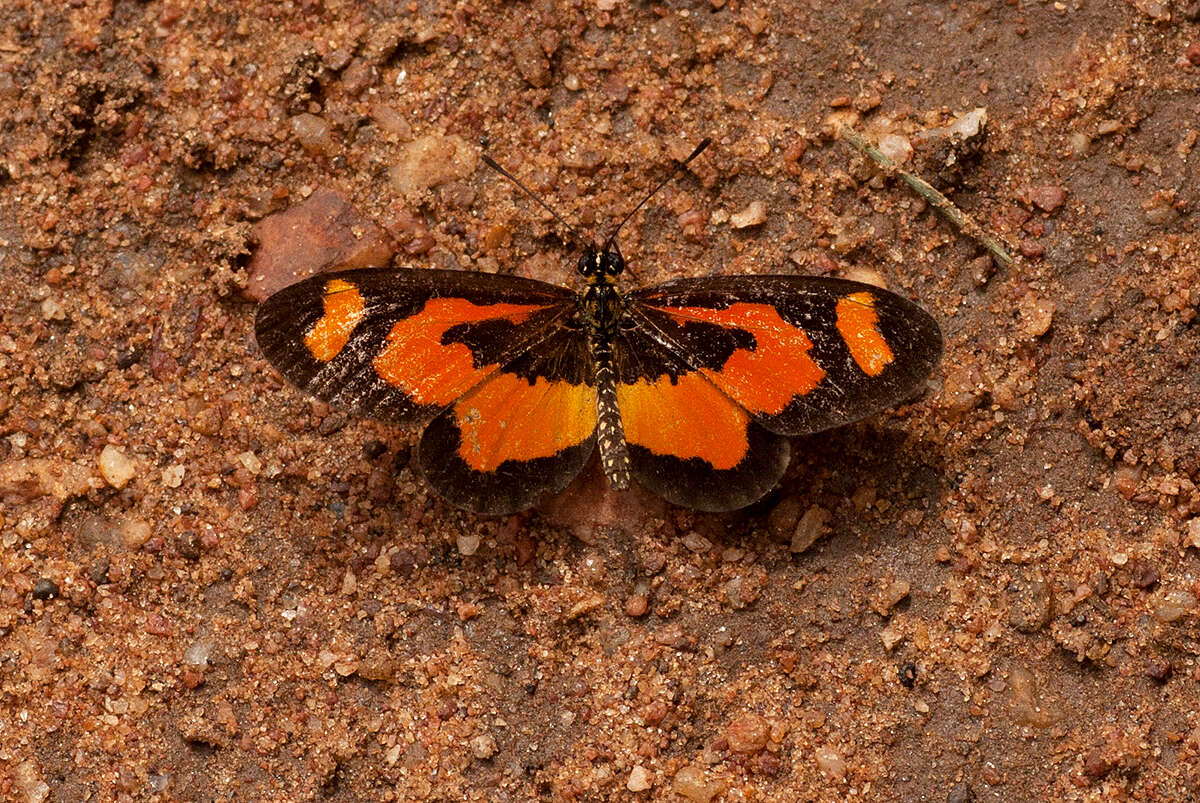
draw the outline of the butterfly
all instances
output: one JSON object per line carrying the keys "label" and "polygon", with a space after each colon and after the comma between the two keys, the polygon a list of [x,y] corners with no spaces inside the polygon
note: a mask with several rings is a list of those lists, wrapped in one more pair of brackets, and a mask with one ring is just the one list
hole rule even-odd
{"label": "butterfly", "polygon": [[[282,289],[260,304],[254,327],[262,354],[292,385],[344,411],[403,425],[424,425],[416,453],[421,472],[439,496],[482,515],[521,511],[569,485],[597,450],[610,488],[624,491],[634,481],[672,503],[704,511],[729,511],[756,502],[778,483],[790,460],[789,436],[809,434],[856,421],[910,397],[926,380],[941,356],[942,336],[934,319],[918,305],[880,287],[839,278],[784,275],[737,275],[679,279],[625,292],[617,283],[626,266],[615,239],[619,226],[601,245],[584,244],[576,268],[583,281],[580,291],[513,275],[437,269],[371,268],[319,274]],[[707,139],[675,167],[678,172],[705,148]],[[529,192],[516,178],[485,157],[485,161]],[[533,197],[570,229],[552,208]]]}

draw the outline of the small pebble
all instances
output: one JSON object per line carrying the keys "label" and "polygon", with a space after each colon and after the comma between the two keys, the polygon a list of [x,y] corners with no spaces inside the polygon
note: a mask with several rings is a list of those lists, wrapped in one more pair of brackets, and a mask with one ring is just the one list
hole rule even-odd
{"label": "small pebble", "polygon": [[136,471],[135,464],[119,450],[111,445],[106,445],[101,452],[99,459],[99,467],[102,476],[109,485],[117,489],[124,488],[134,476]]}
{"label": "small pebble", "polygon": [[548,86],[552,79],[549,62],[544,51],[531,32],[525,36],[512,40],[511,49],[514,65],[519,75],[534,88],[543,88]]}
{"label": "small pebble", "polygon": [[1190,520],[1185,526],[1185,545],[1200,549],[1200,516]]}
{"label": "small pebble", "polygon": [[879,139],[878,149],[897,165],[902,165],[912,157],[914,150],[908,138],[898,134],[888,134]]}
{"label": "small pebble", "polygon": [[1044,247],[1037,240],[1029,238],[1023,238],[1018,245],[1018,249],[1023,256],[1030,259],[1039,258],[1044,255]]}
{"label": "small pebble", "polygon": [[290,121],[293,133],[304,150],[311,155],[321,155],[329,153],[332,149],[333,145],[329,123],[319,116],[307,113],[303,113],[294,117]]}
{"label": "small pebble", "polygon": [[1031,339],[1039,338],[1047,333],[1052,325],[1056,305],[1053,299],[1028,295],[1020,301],[1018,305],[1021,333],[1025,337]]}
{"label": "small pebble", "polygon": [[212,641],[203,640],[191,643],[185,650],[183,656],[183,660],[184,664],[191,668],[202,669],[208,666],[212,651],[213,645]]}
{"label": "small pebble", "polygon": [[1141,482],[1142,472],[1140,467],[1122,463],[1115,468],[1112,475],[1112,486],[1126,499],[1130,499],[1136,494]]}
{"label": "small pebble", "polygon": [[32,760],[27,760],[15,766],[12,772],[12,780],[14,787],[20,791],[26,803],[42,803],[50,798],[50,787],[42,778],[37,764]]}
{"label": "small pebble", "polygon": [[495,739],[489,734],[482,734],[470,739],[469,746],[471,752],[474,757],[480,760],[490,759],[497,751],[498,747]]}
{"label": "small pebble", "polygon": [[831,516],[829,512],[819,506],[812,506],[806,510],[796,527],[791,540],[790,551],[794,553],[802,553],[809,549],[825,531],[827,523]]}
{"label": "small pebble", "polygon": [[258,244],[248,262],[246,296],[260,302],[279,289],[321,271],[358,268],[388,264],[395,250],[395,244],[377,223],[358,212],[342,192],[319,188],[303,202],[258,221],[252,229],[252,237]]}
{"label": "small pebble", "polygon": [[131,518],[122,522],[119,532],[122,543],[131,551],[136,551],[148,542],[152,533],[152,526],[147,522],[141,519]]}
{"label": "small pebble", "polygon": [[358,663],[357,676],[366,680],[375,681],[389,681],[395,676],[397,667],[395,661],[387,650],[378,646],[372,648]]}
{"label": "small pebble", "polygon": [[769,728],[765,718],[753,713],[747,713],[738,717],[731,722],[726,732],[726,737],[731,751],[747,755],[756,753],[765,748],[769,739]]}
{"label": "small pebble", "polygon": [[711,541],[695,531],[690,531],[682,537],[683,545],[693,552],[702,553],[710,551],[713,545]]}
{"label": "small pebble", "polygon": [[753,201],[740,212],[734,213],[730,216],[730,223],[733,228],[738,229],[751,227],[763,224],[767,218],[767,212],[765,203],[761,201]]}
{"label": "small pebble", "polygon": [[480,159],[476,148],[460,137],[431,135],[418,138],[402,146],[399,150],[397,160],[389,172],[389,178],[392,188],[403,197],[408,198],[418,195],[424,190],[456,180],[467,179],[475,170]]}
{"label": "small pebble", "polygon": [[881,641],[886,651],[890,652],[903,640],[904,636],[903,632],[892,623],[889,623],[880,633]]}
{"label": "small pebble", "polygon": [[816,763],[821,772],[829,778],[835,780],[842,780],[846,773],[846,762],[839,752],[829,747],[816,748],[814,755]]}
{"label": "small pebble", "polygon": [[884,289],[888,287],[887,281],[885,276],[877,270],[867,267],[858,266],[849,268],[844,272],[843,277],[849,280],[867,284]]}
{"label": "small pebble", "polygon": [[1154,658],[1145,660],[1144,671],[1145,676],[1160,682],[1165,682],[1170,676],[1172,672],[1172,667],[1170,662],[1166,659]]}
{"label": "small pebble", "polygon": [[878,614],[885,617],[889,615],[892,608],[908,596],[911,589],[910,582],[901,579],[892,581],[885,586],[874,599],[872,603],[872,609]]}
{"label": "small pebble", "polygon": [[629,596],[625,601],[625,611],[628,616],[636,618],[645,615],[648,609],[648,599],[646,595],[636,593]]}
{"label": "small pebble", "polygon": [[48,578],[40,578],[35,584],[31,592],[34,600],[47,600],[58,596],[60,590],[58,585],[52,580]]}
{"label": "small pebble", "polygon": [[1136,588],[1146,589],[1156,584],[1160,578],[1160,574],[1157,568],[1151,564],[1143,560],[1136,560],[1130,568],[1131,582]]}
{"label": "small pebble", "polygon": [[147,615],[144,627],[144,631],[148,634],[161,637],[169,637],[175,634],[175,628],[171,621],[166,617],[160,614],[151,613]]}
{"label": "small pebble", "polygon": [[638,765],[633,768],[626,783],[626,788],[633,793],[649,790],[653,785],[653,776],[645,767]]}
{"label": "small pebble", "polygon": [[671,709],[663,700],[653,700],[647,705],[643,711],[642,716],[643,723],[648,727],[657,727],[665,718]]}
{"label": "small pebble", "polygon": [[181,486],[185,472],[185,467],[181,465],[172,465],[163,469],[162,474],[162,483],[164,487],[173,488],[177,488]]}
{"label": "small pebble", "polygon": [[1196,597],[1188,591],[1178,590],[1171,590],[1163,593],[1152,603],[1152,611],[1155,618],[1164,623],[1174,622],[1193,612],[1197,603]]}
{"label": "small pebble", "polygon": [[356,673],[358,669],[359,663],[357,656],[352,654],[341,656],[333,663],[333,668],[340,677],[348,677]]}
{"label": "small pebble", "polygon": [[1069,134],[1068,141],[1072,157],[1077,158],[1081,158],[1087,155],[1091,148],[1092,140],[1090,136],[1084,132],[1076,131]]}
{"label": "small pebble", "polygon": [[456,539],[457,547],[461,555],[466,556],[472,556],[477,552],[481,542],[480,536],[475,533],[463,533],[458,535]]}
{"label": "small pebble", "polygon": [[1087,754],[1084,760],[1083,771],[1085,776],[1094,780],[1102,778],[1114,769],[1115,765],[1112,761],[1105,756],[1099,748],[1095,748]]}
{"label": "small pebble", "polygon": [[964,141],[982,133],[987,123],[987,109],[983,107],[977,107],[969,111],[957,116],[947,128],[948,133],[960,136]]}
{"label": "small pebble", "polygon": [[785,496],[770,512],[767,517],[767,527],[772,536],[780,540],[789,540],[794,532],[799,521],[801,513],[801,502],[797,497]]}
{"label": "small pebble", "polygon": [[43,300],[41,304],[41,311],[42,317],[46,320],[63,321],[66,317],[66,309],[55,297],[51,296]]}
{"label": "small pebble", "polygon": [[677,771],[673,779],[673,791],[678,795],[693,803],[707,803],[724,791],[724,786],[716,781],[708,781],[704,769],[693,765],[686,765]]}
{"label": "small pebble", "polygon": [[1155,22],[1168,22],[1171,18],[1171,7],[1168,0],[1133,0],[1133,5],[1141,12],[1152,19]]}
{"label": "small pebble", "polygon": [[1058,186],[1040,186],[1030,188],[1028,192],[1030,201],[1035,207],[1047,212],[1053,212],[1064,203],[1066,196],[1065,188]]}

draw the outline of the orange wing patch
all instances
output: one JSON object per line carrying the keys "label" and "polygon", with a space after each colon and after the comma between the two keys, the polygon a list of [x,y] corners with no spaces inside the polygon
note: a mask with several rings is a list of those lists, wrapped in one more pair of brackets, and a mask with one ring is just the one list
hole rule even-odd
{"label": "orange wing patch", "polygon": [[454,405],[453,412],[460,434],[459,455],[471,470],[491,473],[507,460],[524,461],[547,457],[584,442],[592,435],[597,423],[595,387],[539,378],[532,384],[517,375],[500,372]]}
{"label": "orange wing patch", "polygon": [[322,299],[325,312],[304,337],[305,345],[312,357],[321,362],[329,362],[344,348],[353,332],[365,314],[365,302],[356,285],[341,279],[333,279],[326,283]]}
{"label": "orange wing patch", "polygon": [[839,300],[836,306],[836,326],[857,365],[867,376],[877,377],[894,359],[894,355],[878,326],[878,315],[874,307],[875,298],[871,293],[863,291],[851,294]]}
{"label": "orange wing patch", "polygon": [[526,321],[531,314],[546,309],[546,305],[526,305],[502,303],[478,305],[461,298],[436,298],[428,301],[420,312],[396,322],[387,336],[384,347],[374,359],[373,368],[383,380],[410,395],[418,405],[448,405],[477,384],[497,368],[498,364],[475,366],[471,349],[460,343],[444,344],[440,341],[447,330],[459,324],[502,319],[517,325]]}
{"label": "orange wing patch", "polygon": [[771,304],[739,302],[722,309],[703,307],[656,307],[662,311],[680,320],[699,320],[725,327],[746,330],[755,335],[756,347],[753,351],[737,349],[719,370],[704,368],[701,372],[723,391],[744,407],[756,414],[779,415],[795,397],[806,395],[819,385],[827,373],[809,356],[814,344],[803,330],[785,321]]}
{"label": "orange wing patch", "polygon": [[648,449],[653,453],[682,459],[699,458],[716,470],[731,469],[743,460],[749,447],[747,432],[749,416],[702,376],[693,373],[680,376],[674,384],[666,374],[653,381],[643,379],[633,384],[617,384],[617,398],[627,442]]}

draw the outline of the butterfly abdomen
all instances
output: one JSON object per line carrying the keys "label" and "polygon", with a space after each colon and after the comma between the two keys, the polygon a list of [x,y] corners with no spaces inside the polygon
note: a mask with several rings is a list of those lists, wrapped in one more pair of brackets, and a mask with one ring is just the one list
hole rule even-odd
{"label": "butterfly abdomen", "polygon": [[630,481],[629,457],[617,397],[613,353],[611,340],[599,333],[594,333],[591,339],[592,352],[595,362],[595,376],[597,396],[597,438],[602,466],[611,488],[615,490],[624,490],[629,487]]}

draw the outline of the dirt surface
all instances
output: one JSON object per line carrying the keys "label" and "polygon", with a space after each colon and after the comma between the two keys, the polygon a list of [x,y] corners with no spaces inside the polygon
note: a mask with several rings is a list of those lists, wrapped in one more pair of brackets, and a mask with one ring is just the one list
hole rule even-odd
{"label": "dirt surface", "polygon": [[[1200,323],[1200,250],[1197,245],[1200,7],[1194,0],[621,2],[195,3],[3,0],[0,20],[0,796],[15,800],[887,800],[891,801],[1188,800],[1200,794]],[[479,161],[480,144],[574,222],[602,232],[705,135],[715,144],[623,230],[622,249],[640,281],[743,271],[867,276],[923,303],[943,325],[947,354],[923,398],[855,426],[793,442],[793,463],[779,489],[751,509],[720,516],[671,508],[644,493],[608,494],[594,466],[567,493],[525,516],[476,519],[431,496],[410,463],[413,434],[344,416],[289,389],[255,350],[251,267],[291,242],[273,214],[316,196],[342,203],[329,258],[509,272],[570,284],[575,257],[550,218]],[[832,135],[846,121],[900,155],[1018,254],[1017,267],[1003,267]],[[985,108],[984,136],[948,137],[942,129]]]}

